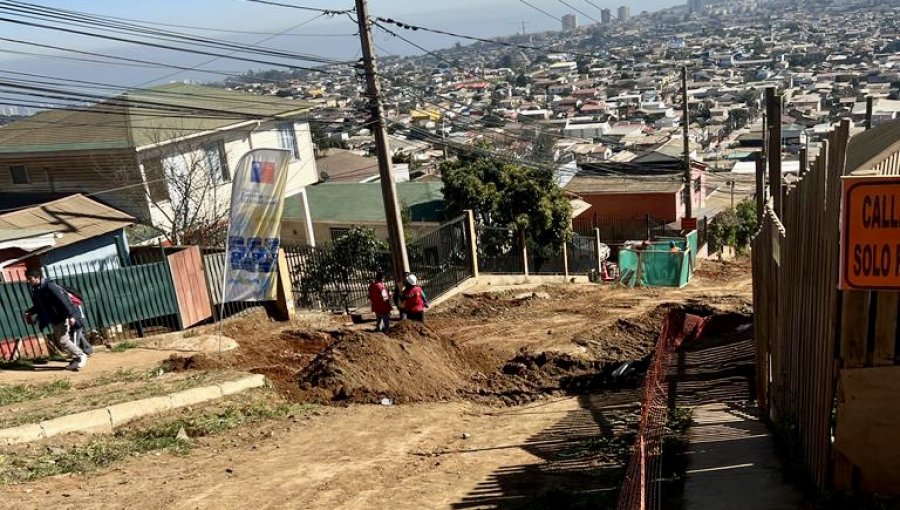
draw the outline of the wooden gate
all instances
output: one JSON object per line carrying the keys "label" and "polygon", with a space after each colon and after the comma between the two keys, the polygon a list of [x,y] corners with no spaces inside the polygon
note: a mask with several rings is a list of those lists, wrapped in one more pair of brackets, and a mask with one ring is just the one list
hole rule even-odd
{"label": "wooden gate", "polygon": [[201,254],[198,246],[191,246],[169,254],[165,257],[170,268],[178,303],[179,314],[182,328],[188,328],[212,317],[212,309],[206,283]]}

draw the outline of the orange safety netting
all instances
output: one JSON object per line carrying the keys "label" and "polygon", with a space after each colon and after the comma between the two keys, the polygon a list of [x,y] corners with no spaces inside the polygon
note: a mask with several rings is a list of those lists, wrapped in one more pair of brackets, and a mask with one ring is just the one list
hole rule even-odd
{"label": "orange safety netting", "polygon": [[668,416],[669,392],[666,380],[672,355],[685,340],[699,338],[708,319],[678,310],[672,310],[663,323],[653,360],[646,374],[639,427],[632,454],[618,501],[618,510],[645,510],[661,508],[662,495],[661,490],[662,452]]}

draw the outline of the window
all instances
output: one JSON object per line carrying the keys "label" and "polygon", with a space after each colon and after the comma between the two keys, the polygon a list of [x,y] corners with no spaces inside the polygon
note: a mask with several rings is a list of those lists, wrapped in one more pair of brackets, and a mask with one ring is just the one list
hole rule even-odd
{"label": "window", "polygon": [[332,243],[344,235],[350,232],[350,228],[330,228],[330,232]]}
{"label": "window", "polygon": [[13,184],[30,184],[30,181],[27,169],[24,165],[10,165],[9,168],[10,173]]}
{"label": "window", "polygon": [[277,128],[279,141],[279,147],[283,149],[290,150],[292,155],[293,159],[300,159],[299,149],[293,122],[278,124]]}
{"label": "window", "polygon": [[231,180],[230,172],[228,167],[228,163],[223,139],[215,142],[208,144],[203,147],[206,165],[215,183],[223,183]]}

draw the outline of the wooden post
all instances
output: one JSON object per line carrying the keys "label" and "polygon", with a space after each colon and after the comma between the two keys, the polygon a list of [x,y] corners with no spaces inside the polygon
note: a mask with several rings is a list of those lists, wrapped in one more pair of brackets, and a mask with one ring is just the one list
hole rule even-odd
{"label": "wooden post", "polygon": [[768,161],[770,185],[770,195],[773,199],[775,212],[781,219],[782,213],[782,195],[781,191],[782,173],[782,159],[781,150],[782,146],[781,105],[782,97],[780,94],[776,94],[774,88],[767,88],[766,93],[768,103],[766,108],[770,111],[769,122],[769,134]]}
{"label": "wooden post", "polygon": [[562,256],[564,272],[564,276],[568,281],[569,275],[569,270],[567,253],[567,243],[564,241],[562,244],[561,254]]}
{"label": "wooden post", "polygon": [[805,147],[801,147],[799,153],[799,161],[800,165],[799,172],[799,176],[802,177],[808,172],[808,149]]}
{"label": "wooden post", "polygon": [[278,264],[277,283],[276,302],[275,306],[278,316],[273,318],[284,321],[290,320],[295,312],[290,274],[284,250],[279,250],[278,255]]}
{"label": "wooden post", "polygon": [[756,207],[757,221],[758,225],[762,225],[766,194],[765,183],[765,155],[762,153],[758,153],[756,160]]}
{"label": "wooden post", "polygon": [[594,234],[594,240],[597,265],[596,269],[599,275],[603,275],[603,263],[600,257],[601,243],[600,233],[600,229],[595,227],[593,230]]}
{"label": "wooden post", "polygon": [[769,181],[769,195],[772,199],[775,212],[778,217],[781,218],[782,181],[781,170],[781,162],[780,139],[774,126],[769,127],[770,149],[768,153]]}
{"label": "wooden post", "polygon": [[872,128],[873,108],[873,96],[867,96],[866,101],[865,127],[865,130],[869,130]]}
{"label": "wooden post", "polygon": [[520,228],[519,231],[520,245],[521,253],[523,261],[523,265],[524,275],[527,277],[529,274],[529,264],[527,248],[526,243],[526,237],[524,229]]}
{"label": "wooden post", "polygon": [[466,214],[470,241],[470,249],[471,265],[474,279],[479,277],[478,251],[477,246],[478,242],[476,225],[474,218],[474,212],[471,210],[465,210]]}

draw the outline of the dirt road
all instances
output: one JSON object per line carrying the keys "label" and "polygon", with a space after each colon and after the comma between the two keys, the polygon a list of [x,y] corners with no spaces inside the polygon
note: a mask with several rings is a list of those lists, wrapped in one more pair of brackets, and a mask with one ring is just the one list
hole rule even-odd
{"label": "dirt road", "polygon": [[[568,353],[585,360],[633,360],[648,355],[656,338],[659,305],[673,303],[741,309],[751,297],[747,265],[708,263],[685,289],[627,289],[615,286],[565,286],[536,289],[547,294],[518,300],[516,295],[459,297],[429,314],[429,328],[448,340],[450,354],[433,352],[444,340],[428,343],[391,337],[389,348],[373,348],[372,338],[322,329],[291,333],[250,324],[225,330],[242,345],[231,359],[231,368],[243,368],[275,377],[289,398],[304,398],[299,385],[313,360],[330,370],[327,389],[348,402],[348,370],[358,385],[370,384],[366,397],[402,389],[403,383],[429,377],[410,356],[417,355],[445,371],[462,366],[472,352],[487,352],[477,367],[463,367],[481,378],[478,386],[440,389],[441,401],[427,400],[427,391],[406,395],[415,403],[389,406],[372,405],[324,406],[315,415],[295,420],[276,420],[199,440],[188,456],[147,454],[93,474],[60,477],[0,488],[0,508],[212,508],[397,509],[556,508],[613,508],[635,422],[636,390],[570,391],[558,383],[550,393],[538,391],[543,381],[525,366],[519,351]],[[523,401],[507,387],[509,381],[528,382],[541,394],[529,405],[502,405]],[[504,377],[503,398],[483,400],[468,392]],[[340,338],[351,339],[360,349],[333,349]],[[395,371],[379,377],[380,363]],[[579,381],[564,370],[559,380]]]}
{"label": "dirt road", "polygon": [[[167,454],[137,458],[92,477],[61,477],[0,489],[0,508],[14,501],[16,508],[58,508],[87,509],[133,508],[154,509],[239,508],[396,509],[451,508],[493,508],[502,502],[515,508],[518,501],[530,501],[551,486],[562,487],[574,482],[569,473],[579,469],[581,490],[612,491],[613,487],[598,476],[591,484],[584,486],[584,467],[596,462],[588,456],[577,457],[560,454],[603,431],[596,417],[607,412],[585,397],[560,399],[511,409],[489,408],[468,403],[420,404],[405,406],[354,406],[347,408],[324,408],[319,415],[298,421],[273,423],[202,442],[187,458]],[[626,395],[621,400],[627,403],[634,395]],[[612,417],[618,408],[608,410]]]}

